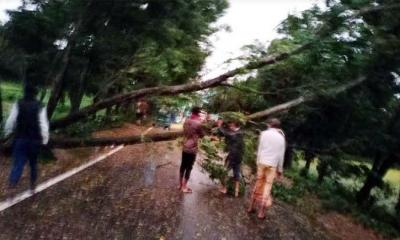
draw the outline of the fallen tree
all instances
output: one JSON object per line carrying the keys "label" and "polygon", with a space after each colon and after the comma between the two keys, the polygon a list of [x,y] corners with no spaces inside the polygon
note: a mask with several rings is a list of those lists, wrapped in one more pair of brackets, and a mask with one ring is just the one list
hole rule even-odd
{"label": "fallen tree", "polygon": [[[137,90],[122,94],[102,100],[84,108],[65,117],[51,122],[52,129],[55,129],[68,126],[93,114],[99,111],[116,105],[134,100],[144,96],[165,95],[171,95],[197,91],[218,86],[225,82],[230,78],[236,75],[252,70],[256,69],[282,61],[294,55],[298,54],[311,47],[313,42],[312,41],[299,47],[292,51],[266,57],[256,62],[252,62],[246,65],[227,72],[215,78],[200,82],[171,86],[164,86],[154,87]],[[357,11],[353,11],[352,15],[342,16],[347,19],[352,19],[373,13],[383,11],[393,11],[400,8],[400,4],[392,4],[388,5],[381,5],[363,8]],[[325,29],[323,24],[316,34],[319,38],[323,38],[331,33],[332,29]],[[344,12],[347,9],[343,9]]]}
{"label": "fallen tree", "polygon": [[292,51],[265,57],[259,61],[250,63],[246,65],[227,72],[217,77],[207,80],[199,82],[170,86],[162,86],[146,88],[129,92],[128,93],[120,94],[110,98],[108,98],[81,109],[80,110],[65,117],[51,122],[51,128],[54,129],[67,126],[73,123],[99,111],[106,108],[146,96],[153,95],[175,95],[180,93],[184,93],[197,91],[215,87],[226,81],[233,76],[252,70],[256,69],[282,61],[292,56],[300,53],[306,49],[310,48],[312,44],[305,44]]}
{"label": "fallen tree", "polygon": [[[147,142],[153,142],[173,140],[183,135],[183,131],[176,131],[172,132],[158,133],[152,134],[140,135],[136,135],[128,137],[121,137],[117,138],[113,137],[99,138],[54,138],[49,142],[49,147],[54,148],[65,148],[88,147],[98,146],[119,145],[125,144],[128,145],[137,144]],[[334,88],[322,94],[311,94],[307,96],[302,96],[287,102],[269,108],[259,112],[248,115],[246,119],[250,121],[265,118],[277,113],[288,110],[305,103],[315,101],[319,99],[319,97],[334,97],[339,94],[347,91],[361,84],[366,81],[367,77],[361,77],[359,78]]]}
{"label": "fallen tree", "polygon": [[54,138],[49,142],[48,147],[53,148],[66,148],[89,147],[99,146],[122,145],[130,145],[148,142],[152,142],[167,141],[175,139],[181,137],[184,133],[181,131],[171,131],[173,132],[157,133],[145,135],[135,135],[127,137],[121,137],[117,138],[113,137],[107,138],[108,137],[102,138]]}

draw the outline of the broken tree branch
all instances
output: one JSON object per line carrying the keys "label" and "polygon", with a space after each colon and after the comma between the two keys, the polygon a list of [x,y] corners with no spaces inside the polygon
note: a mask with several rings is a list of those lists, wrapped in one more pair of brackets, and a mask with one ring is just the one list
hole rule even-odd
{"label": "broken tree branch", "polygon": [[147,88],[142,89],[129,92],[129,93],[120,94],[115,96],[98,102],[82,109],[64,118],[53,121],[51,124],[52,129],[64,127],[95,113],[98,111],[106,108],[142,97],[152,95],[175,95],[181,93],[191,92],[216,87],[230,78],[238,74],[263,67],[277,62],[282,61],[307,49],[310,48],[311,44],[305,44],[292,51],[276,55],[268,56],[257,62],[253,62],[246,65],[227,72],[217,77],[205,81],[171,86],[163,86]]}
{"label": "broken tree branch", "polygon": [[[314,101],[320,97],[321,95],[316,94],[311,94],[307,96],[302,96],[282,104],[277,105],[262,111],[249,115],[247,119],[252,120],[268,117],[270,115],[287,110],[294,107],[304,103]],[[360,77],[360,78],[335,88],[323,94],[322,95],[325,96],[335,96],[352,88],[357,86],[366,81],[367,77]]]}
{"label": "broken tree branch", "polygon": [[[142,89],[119,95],[100,101],[90,106],[84,108],[64,118],[56,120],[51,124],[53,129],[67,126],[90,115],[95,113],[100,110],[128,101],[131,101],[138,98],[151,95],[170,95],[201,90],[218,86],[219,85],[235,75],[251,70],[257,69],[267,65],[270,65],[288,58],[291,56],[298,54],[311,47],[312,42],[303,45],[292,51],[276,55],[267,56],[267,57],[259,61],[248,64],[223,74],[215,78],[207,80],[202,82],[185,84],[173,86],[162,86]],[[400,4],[393,4],[389,5],[383,5],[367,7],[354,12],[354,14],[347,17],[349,19],[359,17],[369,13],[377,12],[387,10],[395,10],[400,8]],[[324,34],[322,30],[317,35],[323,38]]]}
{"label": "broken tree branch", "polygon": [[[52,148],[71,148],[82,147],[105,146],[110,145],[133,144],[137,144],[147,142],[170,141],[182,136],[184,132],[180,131],[159,133],[144,135],[137,135],[128,137],[114,138],[93,138],[79,139],[75,138],[67,139],[55,138],[50,141],[49,146]],[[360,77],[360,78],[337,87],[324,94],[312,94],[308,96],[302,96],[282,104],[277,105],[267,109],[247,116],[247,120],[251,121],[267,117],[274,114],[290,109],[305,103],[317,100],[321,96],[333,97],[339,94],[347,91],[361,84],[366,81],[367,77]]]}
{"label": "broken tree branch", "polygon": [[113,137],[107,138],[108,137],[102,138],[88,138],[84,139],[78,138],[57,138],[51,139],[48,145],[51,148],[62,148],[67,149],[67,148],[90,147],[99,146],[122,145],[130,145],[143,143],[147,142],[151,142],[166,141],[175,139],[183,135],[183,131],[176,131],[172,132],[158,133],[143,135],[136,135],[128,137],[123,137],[117,138]]}

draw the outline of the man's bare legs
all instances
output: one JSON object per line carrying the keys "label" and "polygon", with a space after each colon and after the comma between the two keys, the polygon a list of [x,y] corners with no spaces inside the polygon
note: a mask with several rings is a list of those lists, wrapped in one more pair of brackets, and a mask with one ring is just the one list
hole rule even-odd
{"label": "man's bare legs", "polygon": [[235,181],[235,196],[236,198],[239,197],[240,189],[240,181]]}

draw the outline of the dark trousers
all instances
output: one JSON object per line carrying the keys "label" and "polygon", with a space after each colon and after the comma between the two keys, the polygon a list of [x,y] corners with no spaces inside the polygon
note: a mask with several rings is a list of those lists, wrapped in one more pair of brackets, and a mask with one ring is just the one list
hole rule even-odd
{"label": "dark trousers", "polygon": [[180,169],[180,177],[182,180],[183,176],[187,182],[188,181],[190,177],[191,171],[196,158],[196,154],[192,153],[190,153],[182,152],[182,159]]}
{"label": "dark trousers", "polygon": [[25,139],[16,139],[13,146],[12,157],[13,155],[13,165],[10,176],[9,181],[11,186],[15,186],[18,182],[23,172],[24,167],[27,161],[30,166],[30,171],[31,185],[34,185],[36,183],[37,175],[37,159],[40,145],[39,141],[35,140]]}

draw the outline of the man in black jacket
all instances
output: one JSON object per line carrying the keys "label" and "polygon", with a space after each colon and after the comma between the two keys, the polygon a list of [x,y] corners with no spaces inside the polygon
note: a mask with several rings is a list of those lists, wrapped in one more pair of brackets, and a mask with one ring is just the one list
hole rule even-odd
{"label": "man in black jacket", "polygon": [[47,145],[49,138],[49,126],[46,109],[41,106],[40,102],[35,99],[36,94],[36,90],[33,86],[26,84],[24,91],[24,97],[13,105],[9,118],[7,120],[5,127],[5,132],[6,136],[14,132],[14,140],[12,153],[13,161],[13,165],[9,180],[10,187],[15,187],[17,184],[22,174],[24,166],[28,161],[30,166],[31,189],[34,191],[37,177],[37,159],[40,146],[42,144]]}
{"label": "man in black jacket", "polygon": [[[219,120],[218,125],[218,132],[224,136],[226,144],[228,155],[226,159],[226,165],[228,169],[232,169],[235,185],[235,197],[239,196],[240,185],[240,181],[241,175],[240,176],[242,157],[243,159],[244,145],[244,136],[239,123],[232,121],[227,123],[227,128],[223,128],[223,122]],[[221,182],[222,186],[221,193],[227,193],[226,183],[226,179]]]}

